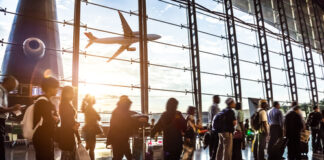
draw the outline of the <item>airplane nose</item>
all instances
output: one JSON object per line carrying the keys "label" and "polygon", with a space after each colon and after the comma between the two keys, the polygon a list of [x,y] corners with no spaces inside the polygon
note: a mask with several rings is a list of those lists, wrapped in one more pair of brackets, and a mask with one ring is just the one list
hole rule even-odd
{"label": "airplane nose", "polygon": [[160,39],[162,37],[160,35],[156,35],[154,36],[155,40]]}

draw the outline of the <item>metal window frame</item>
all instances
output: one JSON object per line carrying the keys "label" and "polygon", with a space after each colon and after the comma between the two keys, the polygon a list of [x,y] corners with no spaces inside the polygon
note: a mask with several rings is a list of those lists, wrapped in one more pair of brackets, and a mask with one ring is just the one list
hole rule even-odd
{"label": "metal window frame", "polygon": [[241,81],[240,74],[239,59],[239,55],[238,50],[236,33],[234,15],[232,1],[233,0],[224,0],[226,16],[226,22],[228,38],[229,47],[231,62],[232,75],[234,90],[235,101],[241,103],[242,103]]}
{"label": "metal window frame", "polygon": [[306,58],[306,62],[308,74],[309,81],[310,85],[310,89],[312,97],[312,102],[313,106],[317,106],[318,104],[318,95],[317,88],[315,71],[313,59],[312,54],[311,42],[310,41],[306,23],[305,15],[303,11],[302,5],[302,1],[300,0],[295,0],[296,4],[297,12],[300,28],[300,32],[302,36],[302,37],[304,52]]}
{"label": "metal window frame", "polygon": [[277,7],[279,16],[279,20],[281,28],[281,31],[283,42],[287,67],[289,82],[290,92],[292,101],[294,101],[298,102],[298,94],[297,87],[295,70],[293,57],[292,48],[291,44],[289,31],[286,14],[283,0],[277,0]]}
{"label": "metal window frame", "polygon": [[199,50],[198,29],[196,14],[196,11],[195,0],[187,0],[187,14],[188,24],[189,36],[190,54],[191,58],[192,72],[194,99],[194,104],[197,110],[197,120],[201,120],[199,121],[202,122],[202,102],[201,87],[200,66]]}
{"label": "metal window frame", "polygon": [[269,55],[268,46],[267,41],[265,28],[263,15],[262,10],[261,0],[253,0],[255,9],[255,14],[257,26],[259,43],[260,47],[261,58],[262,60],[263,73],[265,84],[266,98],[268,102],[268,104],[272,104],[273,102],[273,93],[272,86],[271,69]]}

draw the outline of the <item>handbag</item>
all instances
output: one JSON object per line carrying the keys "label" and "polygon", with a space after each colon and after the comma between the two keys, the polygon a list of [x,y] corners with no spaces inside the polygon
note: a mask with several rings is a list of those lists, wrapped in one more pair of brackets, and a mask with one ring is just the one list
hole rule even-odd
{"label": "handbag", "polygon": [[236,139],[242,139],[243,138],[243,134],[242,131],[235,131],[233,135],[233,138]]}
{"label": "handbag", "polygon": [[87,151],[83,145],[81,144],[79,144],[77,149],[76,152],[76,160],[91,160],[89,155]]}

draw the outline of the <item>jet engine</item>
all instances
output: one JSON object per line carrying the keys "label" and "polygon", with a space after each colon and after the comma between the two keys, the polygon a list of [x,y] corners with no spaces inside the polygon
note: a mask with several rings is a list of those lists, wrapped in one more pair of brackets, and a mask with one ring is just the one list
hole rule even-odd
{"label": "jet engine", "polygon": [[131,47],[127,48],[127,51],[136,51],[136,48],[134,47]]}
{"label": "jet engine", "polygon": [[38,58],[42,58],[44,56],[45,50],[45,45],[43,41],[38,38],[34,37],[29,37],[31,38],[27,38],[23,43],[23,51],[26,56],[28,56]]}

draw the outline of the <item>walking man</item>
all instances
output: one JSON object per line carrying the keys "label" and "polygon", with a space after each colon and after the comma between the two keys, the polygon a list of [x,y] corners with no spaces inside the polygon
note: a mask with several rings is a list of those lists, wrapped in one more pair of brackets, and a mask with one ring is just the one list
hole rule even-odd
{"label": "walking man", "polygon": [[[214,122],[213,127],[217,125],[222,125],[222,130],[219,134],[218,132],[219,140],[219,145],[217,151],[217,156],[216,154],[217,160],[231,160],[232,158],[233,137],[234,127],[237,123],[235,116],[235,112],[233,110],[236,106],[236,105],[235,101],[231,98],[228,98],[225,102],[227,106],[227,108],[225,109],[214,118]],[[219,117],[221,113],[224,118],[220,118],[220,119],[224,119],[222,123],[224,124],[217,124],[215,120],[216,120],[218,115]]]}
{"label": "walking man", "polygon": [[5,121],[6,121],[8,117],[10,112],[13,112],[21,109],[21,106],[18,104],[11,107],[8,107],[8,93],[11,91],[15,90],[18,86],[19,83],[18,82],[13,76],[8,76],[3,79],[3,83],[0,86],[0,160],[5,160],[5,133]]}
{"label": "walking man", "polygon": [[321,139],[320,134],[320,123],[322,119],[322,116],[320,110],[318,106],[316,106],[313,108],[314,110],[313,112],[309,114],[309,116],[307,120],[307,126],[309,126],[311,127],[312,141],[312,145],[313,153],[317,153],[321,148],[321,144],[320,139]]}
{"label": "walking man", "polygon": [[[257,160],[265,160],[265,155],[264,150],[266,146],[266,138],[269,133],[266,109],[268,108],[268,104],[266,100],[260,100],[259,103],[257,110],[257,115],[255,120],[257,121],[257,126],[259,126],[260,127],[252,126],[256,131],[255,142],[253,147],[254,159]],[[253,121],[254,121],[254,119],[250,120]]]}
{"label": "walking man", "polygon": [[283,136],[283,115],[281,111],[280,110],[280,106],[279,102],[275,101],[272,108],[268,113],[268,122],[270,126],[270,138],[268,146],[268,159],[270,160],[274,160],[282,158],[280,157],[275,157],[275,155],[272,155],[270,150],[273,148],[270,148],[274,145],[277,140]]}
{"label": "walking man", "polygon": [[303,122],[301,118],[300,113],[301,112],[299,106],[294,106],[292,109],[292,111],[290,111],[286,114],[285,118],[284,127],[285,125],[286,136],[288,140],[288,145],[287,143],[288,149],[288,160],[299,160],[301,159],[300,144],[301,131],[302,131],[304,127]]}
{"label": "walking man", "polygon": [[[211,137],[209,145],[209,150],[210,160],[215,160],[218,146],[219,141],[218,134],[217,132],[211,130]],[[209,112],[209,121],[211,125],[213,120],[213,119],[215,116],[220,110],[219,108],[220,98],[218,95],[214,95],[213,98],[213,105],[210,107]],[[212,128],[211,126],[210,128]]]}

